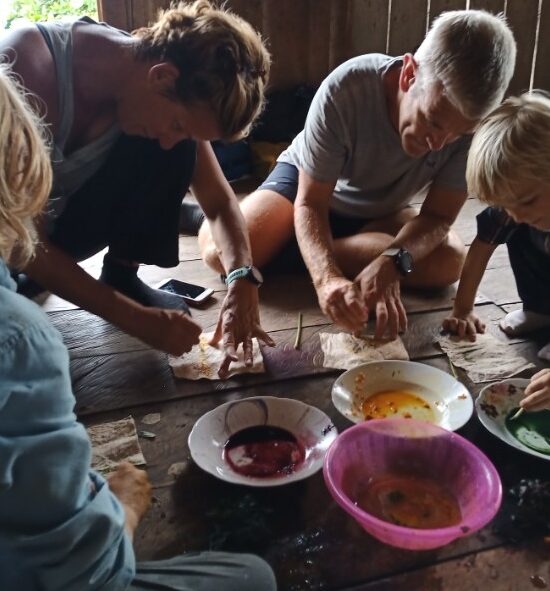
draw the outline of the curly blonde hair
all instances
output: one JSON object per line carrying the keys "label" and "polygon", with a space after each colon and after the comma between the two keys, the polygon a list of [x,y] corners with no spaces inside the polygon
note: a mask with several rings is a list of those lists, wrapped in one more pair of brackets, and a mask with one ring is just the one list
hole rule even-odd
{"label": "curly blonde hair", "polygon": [[173,97],[185,103],[204,102],[212,109],[222,133],[223,140],[236,140],[246,136],[254,121],[263,109],[265,88],[268,78],[270,66],[270,56],[259,34],[245,20],[223,8],[217,8],[207,0],[197,0],[190,4],[179,2],[167,10],[160,12],[158,21],[151,26],[139,29],[133,32],[138,41],[136,47],[137,58],[141,60],[158,59],[174,64],[180,73],[174,88]]}
{"label": "curly blonde hair", "polygon": [[32,258],[36,242],[36,235],[33,220],[42,210],[51,189],[52,175],[44,128],[28,103],[21,86],[11,73],[9,63],[0,63],[0,256],[16,266],[23,266]]}
{"label": "curly blonde hair", "polygon": [[473,137],[467,161],[466,178],[469,192],[485,202],[505,207],[514,205],[521,196],[525,186],[534,182],[550,185],[550,95],[542,91],[534,91],[517,97],[509,97],[500,106],[481,122]]}

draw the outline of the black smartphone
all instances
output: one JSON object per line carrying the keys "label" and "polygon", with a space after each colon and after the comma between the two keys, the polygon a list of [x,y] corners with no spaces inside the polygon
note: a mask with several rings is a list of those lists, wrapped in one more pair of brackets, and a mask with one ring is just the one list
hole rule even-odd
{"label": "black smartphone", "polygon": [[188,283],[174,279],[170,279],[157,286],[157,288],[180,296],[188,303],[199,305],[205,302],[213,293],[213,289],[193,284]]}

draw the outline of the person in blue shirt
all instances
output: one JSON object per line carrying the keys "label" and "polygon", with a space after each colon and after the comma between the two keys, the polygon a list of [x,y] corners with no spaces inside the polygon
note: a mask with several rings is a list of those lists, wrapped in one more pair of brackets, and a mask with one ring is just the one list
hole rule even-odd
{"label": "person in blue shirt", "polygon": [[270,567],[256,556],[206,552],[180,556],[164,562],[145,563],[136,567],[132,541],[133,532],[149,506],[151,489],[145,473],[128,464],[120,465],[107,481],[90,469],[91,447],[85,429],[76,419],[69,370],[69,357],[60,335],[37,305],[17,293],[7,265],[24,266],[33,256],[36,237],[32,221],[41,211],[51,189],[51,169],[42,129],[15,80],[10,77],[8,64],[0,64],[0,525],[0,590],[5,591],[81,591],[138,589],[242,591],[273,590],[276,583]]}

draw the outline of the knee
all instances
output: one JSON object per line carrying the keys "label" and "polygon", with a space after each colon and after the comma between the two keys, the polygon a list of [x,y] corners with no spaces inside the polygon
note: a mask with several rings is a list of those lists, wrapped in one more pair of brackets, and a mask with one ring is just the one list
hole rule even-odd
{"label": "knee", "polygon": [[461,239],[456,234],[451,233],[443,244],[438,248],[436,257],[434,257],[433,266],[433,273],[434,283],[433,287],[438,288],[444,288],[451,285],[460,279],[461,274],[466,255],[466,249]]}
{"label": "knee", "polygon": [[204,221],[200,229],[198,235],[198,241],[200,256],[205,264],[218,273],[224,273],[224,269],[221,260],[221,254],[216,245],[212,237],[208,222]]}

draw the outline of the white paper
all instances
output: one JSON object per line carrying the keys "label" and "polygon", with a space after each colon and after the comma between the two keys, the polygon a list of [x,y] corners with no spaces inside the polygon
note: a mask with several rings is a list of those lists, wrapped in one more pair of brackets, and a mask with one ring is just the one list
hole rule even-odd
{"label": "white paper", "polygon": [[408,360],[409,356],[402,341],[398,336],[396,340],[378,339],[369,336],[356,337],[348,333],[320,333],[319,335],[324,357],[323,366],[342,369],[350,369],[368,361],[388,359],[399,360]]}
{"label": "white paper", "polygon": [[[220,379],[217,372],[225,356],[221,340],[215,347],[208,344],[214,333],[205,333],[200,335],[200,342],[192,348],[190,352],[179,357],[169,356],[169,363],[176,377],[192,380],[204,378],[213,380]],[[265,372],[262,356],[258,341],[255,337],[252,341],[253,351],[253,364],[249,368],[245,365],[242,345],[237,349],[238,361],[230,363],[228,377],[242,373],[261,373]]]}

